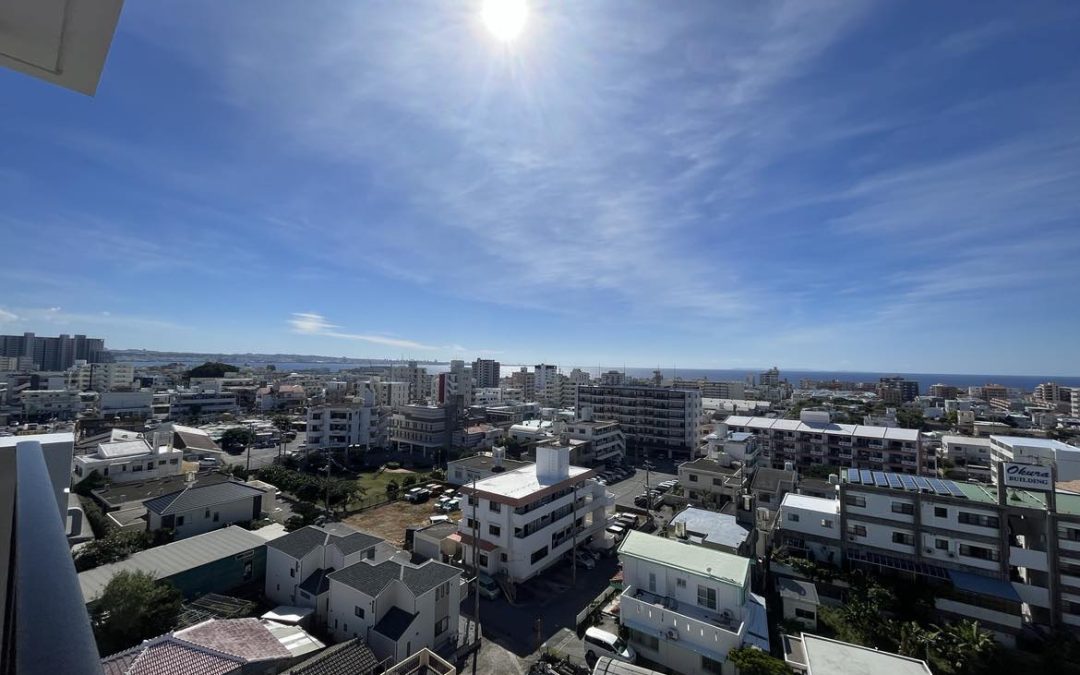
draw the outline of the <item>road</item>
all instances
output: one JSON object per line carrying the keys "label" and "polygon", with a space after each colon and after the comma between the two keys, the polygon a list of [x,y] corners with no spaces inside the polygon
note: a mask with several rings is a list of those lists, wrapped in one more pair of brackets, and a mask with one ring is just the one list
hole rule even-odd
{"label": "road", "polygon": [[[617,505],[631,507],[635,506],[633,502],[635,497],[645,492],[646,473],[644,469],[638,468],[635,474],[624,480],[608,485],[607,490],[615,495]],[[648,471],[648,482],[652,487],[663,481],[677,479],[676,475],[654,471]]]}
{"label": "road", "polygon": [[[277,445],[266,448],[252,448],[250,452],[250,470],[256,470],[271,465],[281,452]],[[247,452],[234,455],[223,453],[227,465],[234,465],[247,466]],[[304,432],[299,432],[295,440],[290,442],[286,446],[286,451],[297,450],[306,438]]]}

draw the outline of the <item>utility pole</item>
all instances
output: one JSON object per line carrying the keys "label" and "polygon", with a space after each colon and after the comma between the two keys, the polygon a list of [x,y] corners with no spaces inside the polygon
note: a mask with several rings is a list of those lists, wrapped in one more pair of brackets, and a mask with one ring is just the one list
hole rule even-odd
{"label": "utility pole", "polygon": [[577,496],[577,482],[572,487],[573,492],[572,511],[572,535],[573,539],[571,559],[572,563],[572,587],[576,589],[576,582],[578,562],[576,557],[577,549]]}
{"label": "utility pole", "polygon": [[250,474],[251,468],[251,450],[255,437],[253,426],[250,422],[248,426],[249,433],[246,456],[246,473]]}
{"label": "utility pole", "polygon": [[330,456],[327,457],[326,472],[327,474],[325,486],[325,502],[327,515],[329,518],[330,512],[330,477],[331,469]]}
{"label": "utility pole", "polygon": [[[479,525],[477,517],[477,511],[479,499],[476,490],[477,479],[474,475],[473,484],[473,493],[471,497],[473,509],[473,556],[474,578],[473,590],[474,596],[474,632],[475,640],[478,642],[480,638],[479,629],[480,625],[479,612],[480,605],[479,598],[479,573],[478,560],[479,542],[478,531]],[[473,675],[475,675],[479,653],[478,649],[473,653],[472,664]]]}

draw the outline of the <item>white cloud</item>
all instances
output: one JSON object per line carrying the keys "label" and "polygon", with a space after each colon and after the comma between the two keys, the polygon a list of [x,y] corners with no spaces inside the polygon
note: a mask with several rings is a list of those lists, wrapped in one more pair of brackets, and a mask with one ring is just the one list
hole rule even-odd
{"label": "white cloud", "polygon": [[307,335],[318,335],[343,339],[363,341],[370,343],[407,349],[428,350],[438,350],[447,348],[424,344],[419,342],[389,336],[351,333],[334,330],[341,327],[330,323],[321,315],[314,313],[293,313],[293,318],[288,321],[295,332]]}
{"label": "white cloud", "polygon": [[19,319],[18,315],[0,308],[0,322],[5,323],[15,322]]}

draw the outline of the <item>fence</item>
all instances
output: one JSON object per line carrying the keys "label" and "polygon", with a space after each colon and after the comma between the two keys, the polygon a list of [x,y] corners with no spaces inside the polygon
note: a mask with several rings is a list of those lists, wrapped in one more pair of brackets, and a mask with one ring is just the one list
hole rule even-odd
{"label": "fence", "polygon": [[607,603],[609,599],[619,592],[615,587],[608,586],[604,591],[587,605],[586,608],[577,614],[575,620],[575,627],[579,634],[582,630],[582,625],[588,620],[589,616]]}

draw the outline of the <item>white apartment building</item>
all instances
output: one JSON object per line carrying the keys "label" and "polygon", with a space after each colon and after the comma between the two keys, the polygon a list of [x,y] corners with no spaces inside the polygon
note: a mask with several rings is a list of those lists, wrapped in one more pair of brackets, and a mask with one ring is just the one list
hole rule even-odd
{"label": "white apartment building", "polygon": [[988,482],[992,480],[992,469],[991,443],[990,438],[953,435],[945,435],[941,437],[942,457],[952,462],[956,470],[964,473],[967,477]]}
{"label": "white apartment building", "polygon": [[82,391],[91,390],[101,392],[117,389],[131,388],[134,378],[134,365],[125,363],[88,363],[80,361],[66,372],[67,388]]}
{"label": "white apartment building", "polygon": [[63,389],[32,390],[27,388],[19,393],[19,400],[22,407],[23,414],[28,417],[54,417],[60,419],[73,419],[80,413],[90,406],[90,400],[85,400],[79,391]]}
{"label": "white apartment building", "polygon": [[98,411],[100,416],[107,419],[115,417],[150,417],[152,414],[153,392],[149,391],[106,391],[100,393],[98,399]]}
{"label": "white apartment building", "polygon": [[627,452],[634,456],[650,453],[665,453],[669,459],[677,455],[691,457],[698,448],[700,427],[702,419],[702,403],[700,391],[641,385],[582,385],[577,388],[576,410],[591,409],[593,418],[617,421],[625,438]]}
{"label": "white apartment building", "polygon": [[873,426],[831,423],[828,412],[803,410],[798,421],[762,417],[730,416],[717,429],[721,431],[727,430],[753,433],[759,437],[765,456],[773,467],[779,468],[791,461],[797,469],[815,465],[863,468],[914,474],[924,471],[924,453],[922,436],[918,430]]}
{"label": "white apartment building", "polygon": [[460,360],[451,360],[449,372],[439,374],[433,381],[433,394],[435,401],[441,404],[451,404],[457,401],[464,407],[472,405],[474,384],[473,376],[471,368],[465,366],[464,362]]}
{"label": "white apartment building", "polygon": [[558,373],[558,366],[547,364],[538,364],[534,366],[536,399],[545,405],[551,405],[558,406],[561,401]]}
{"label": "white apartment building", "polygon": [[505,449],[496,447],[489,453],[482,453],[449,461],[447,465],[447,482],[456,485],[470,484],[496,474],[532,465],[532,463],[506,458]]}
{"label": "white apartment building", "polygon": [[409,383],[404,381],[380,381],[375,384],[378,405],[390,408],[394,410],[405,406],[409,404]]}
{"label": "white apartment building", "polygon": [[473,396],[473,404],[478,406],[495,405],[503,401],[503,389],[496,387],[474,389]]}
{"label": "white apartment building", "polygon": [[584,459],[589,462],[600,463],[613,462],[618,463],[622,461],[626,453],[626,441],[618,422],[612,420],[604,421],[592,419],[592,412],[587,408],[583,411],[579,411],[581,419],[572,422],[568,422],[563,425],[561,435],[565,435],[568,439],[582,441],[589,443],[589,449]]}
{"label": "white apartment building", "polygon": [[939,586],[935,606],[942,615],[977,619],[1007,645],[1030,623],[1046,628],[1062,627],[1080,633],[1080,495],[1062,492],[1051,493],[848,468],[840,484],[840,529],[820,524],[831,517],[833,503],[802,496],[787,495],[780,520],[781,542],[797,554],[840,545],[847,566],[868,569],[876,573],[915,575],[921,582]]}
{"label": "white apartment building", "polygon": [[450,430],[449,407],[418,405],[413,404],[402,407],[393,414],[391,420],[390,442],[400,450],[429,457],[448,447],[450,440]]}
{"label": "white apartment building", "polygon": [[498,575],[512,583],[525,581],[556,562],[572,549],[575,542],[580,546],[590,537],[602,534],[607,522],[607,513],[615,498],[592,478],[596,471],[569,464],[569,449],[542,445],[536,449],[537,463],[501,472],[462,487],[461,491],[469,496],[459,528],[465,563],[472,565],[474,545],[479,547],[477,560],[480,570],[494,576]]}
{"label": "white apartment building", "polygon": [[183,471],[183,449],[175,447],[171,444],[158,444],[139,434],[132,437],[132,433],[114,429],[108,441],[99,444],[93,454],[75,456],[73,469],[75,476],[81,480],[94,471],[114,483],[141,481],[168,476],[180,475]]}
{"label": "white apartment building", "polygon": [[536,442],[550,437],[553,433],[555,426],[553,422],[547,420],[535,419],[533,420],[524,420],[516,424],[511,425],[507,433],[511,438],[524,443]]}
{"label": "white apartment building", "polygon": [[511,373],[511,386],[520,392],[520,400],[527,402],[532,402],[537,400],[537,377],[535,373],[528,371],[526,367],[522,366],[519,371]]}
{"label": "white apartment building", "polygon": [[750,593],[750,560],[733,554],[630,530],[619,548],[619,556],[623,566],[624,590],[620,598],[619,621],[629,632],[629,641],[638,654],[675,672],[686,673],[722,673],[733,675],[737,672],[727,660],[728,651],[746,645],[757,646],[769,651],[768,627],[764,599]]}
{"label": "white apartment building", "polygon": [[196,418],[225,414],[235,414],[238,410],[236,395],[232,393],[196,390],[174,392],[171,397],[169,414],[173,419]]}
{"label": "white apartment building", "polygon": [[307,443],[309,448],[319,450],[346,449],[351,446],[382,447],[386,444],[388,416],[387,410],[374,404],[374,396],[368,391],[363,395],[352,397],[339,404],[333,404],[309,407],[307,415]]}
{"label": "white apartment building", "polygon": [[812,560],[839,566],[843,550],[839,500],[815,497],[793,493],[787,493],[781,502],[778,526],[781,530],[780,544],[789,550]]}
{"label": "white apartment building", "polygon": [[419,367],[416,361],[408,361],[406,368],[392,368],[392,379],[405,380],[408,384],[408,403],[424,402],[428,399],[431,388],[431,377],[423,367]]}
{"label": "white apartment building", "polygon": [[1002,462],[1013,462],[1025,464],[1056,465],[1056,477],[1058,481],[1070,481],[1080,479],[1080,448],[1056,440],[998,435],[991,435],[989,439],[991,459],[991,479],[996,483],[998,467]]}

